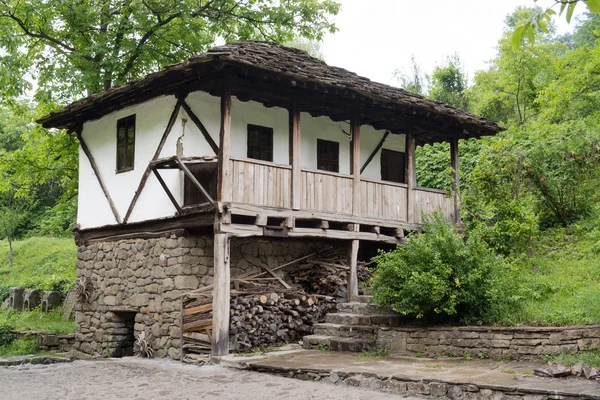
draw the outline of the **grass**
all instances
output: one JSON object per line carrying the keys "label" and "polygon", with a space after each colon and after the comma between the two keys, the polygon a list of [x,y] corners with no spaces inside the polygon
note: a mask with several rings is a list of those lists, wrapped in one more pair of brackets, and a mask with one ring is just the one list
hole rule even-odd
{"label": "grass", "polygon": [[8,242],[4,240],[0,241],[0,302],[7,296],[6,288],[16,286],[32,289],[49,290],[58,290],[64,292],[74,283],[76,276],[76,247],[72,238],[33,237],[13,243],[14,255],[13,266],[10,268],[8,259],[9,249]]}
{"label": "grass", "polygon": [[61,309],[53,310],[47,313],[43,313],[38,309],[33,311],[25,312],[10,310],[0,310],[0,321],[7,321],[12,325],[14,330],[25,331],[48,332],[59,334],[75,333],[75,323],[74,319],[64,319],[61,315]]}
{"label": "grass", "polygon": [[389,349],[381,348],[374,351],[368,351],[363,349],[360,355],[357,356],[358,359],[382,359],[390,354],[391,352]]}
{"label": "grass", "polygon": [[589,226],[576,224],[566,228],[556,228],[547,230],[539,237],[528,255],[513,261],[521,285],[522,307],[501,323],[506,325],[525,324],[555,325],[591,324],[600,322],[600,232],[595,223],[587,221]]}
{"label": "grass", "polygon": [[586,366],[590,366],[596,368],[600,368],[600,350],[590,350],[588,351],[583,351],[575,353],[567,353],[556,355],[549,355],[545,357],[546,361],[554,362],[568,366],[572,366],[582,361]]}
{"label": "grass", "polygon": [[37,339],[19,339],[13,341],[9,344],[4,346],[0,346],[0,357],[9,357],[14,356],[34,354],[39,355],[40,351]]}

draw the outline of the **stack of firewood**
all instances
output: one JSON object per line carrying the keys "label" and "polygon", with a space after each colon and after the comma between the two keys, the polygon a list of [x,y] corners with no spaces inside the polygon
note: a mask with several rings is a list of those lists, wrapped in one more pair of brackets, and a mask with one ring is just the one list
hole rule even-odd
{"label": "stack of firewood", "polygon": [[191,353],[202,354],[211,352],[212,314],[212,294],[208,293],[199,293],[192,295],[188,294],[182,298],[182,308],[183,312],[182,319],[183,324],[182,341],[183,339],[182,347],[186,353]]}
{"label": "stack of firewood", "polygon": [[233,290],[231,299],[230,334],[230,349],[234,351],[242,351],[249,350],[254,347],[261,347],[296,341],[302,337],[312,333],[314,323],[323,322],[326,313],[336,307],[334,300],[323,296],[308,295],[301,292],[290,290],[281,290],[271,292],[241,291]]}
{"label": "stack of firewood", "polygon": [[[347,279],[350,269],[348,265],[346,256],[340,252],[334,252],[330,251],[318,255],[292,267],[288,271],[294,283],[299,284],[306,292],[335,297],[336,299],[341,300],[346,298]],[[357,267],[357,277],[360,283],[368,280],[373,276],[368,267],[372,263],[358,262]]]}

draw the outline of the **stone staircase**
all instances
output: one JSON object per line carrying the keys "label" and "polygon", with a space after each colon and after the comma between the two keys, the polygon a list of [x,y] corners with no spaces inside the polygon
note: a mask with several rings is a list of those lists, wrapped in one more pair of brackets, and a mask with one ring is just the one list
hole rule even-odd
{"label": "stone staircase", "polygon": [[314,324],[314,334],[303,337],[303,344],[304,348],[316,348],[324,346],[333,351],[347,351],[351,352],[376,351],[376,337],[379,326],[398,326],[400,322],[400,315],[391,311],[379,311],[376,304],[369,304],[372,298],[371,296],[358,296],[353,302],[337,304],[337,313],[327,314],[325,323]]}

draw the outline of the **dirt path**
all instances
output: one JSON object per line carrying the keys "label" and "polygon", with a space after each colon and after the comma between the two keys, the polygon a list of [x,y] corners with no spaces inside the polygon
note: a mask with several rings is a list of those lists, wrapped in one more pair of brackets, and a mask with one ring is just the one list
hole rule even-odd
{"label": "dirt path", "polygon": [[4,400],[71,399],[117,399],[121,400],[136,399],[240,399],[258,400],[281,399],[381,400],[386,399],[399,399],[404,397],[354,388],[340,387],[324,383],[303,381],[215,366],[199,367],[181,364],[174,361],[132,358],[86,361],[81,360],[65,364],[10,367],[0,367],[0,398]]}

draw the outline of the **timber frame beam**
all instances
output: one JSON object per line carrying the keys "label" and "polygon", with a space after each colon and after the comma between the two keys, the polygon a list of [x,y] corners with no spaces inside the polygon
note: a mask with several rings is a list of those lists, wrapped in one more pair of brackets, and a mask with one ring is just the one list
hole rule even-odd
{"label": "timber frame beam", "polygon": [[107,188],[101,175],[100,171],[92,154],[84,140],[82,136],[82,126],[77,128],[76,134],[79,141],[80,145],[90,164],[93,170],[97,180],[101,188],[104,195],[108,202],[114,217],[117,223],[120,224],[124,223],[120,216],[118,211]]}

